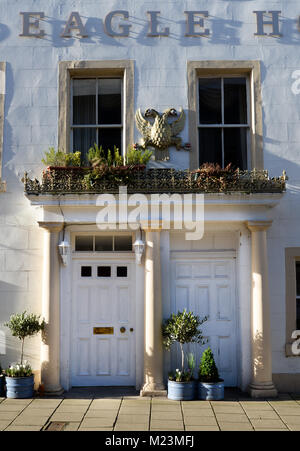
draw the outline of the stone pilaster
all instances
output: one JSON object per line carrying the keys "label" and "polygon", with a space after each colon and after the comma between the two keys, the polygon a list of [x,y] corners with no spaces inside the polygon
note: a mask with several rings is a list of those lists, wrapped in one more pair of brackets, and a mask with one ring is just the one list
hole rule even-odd
{"label": "stone pilaster", "polygon": [[252,381],[249,387],[250,395],[255,398],[272,397],[277,397],[277,391],[272,381],[271,335],[270,326],[270,303],[268,273],[267,244],[266,231],[271,225],[272,221],[249,221],[247,225],[251,232],[252,275],[251,304],[251,322],[252,356]]}
{"label": "stone pilaster", "polygon": [[42,310],[42,315],[46,323],[46,328],[43,341],[41,347],[41,381],[44,385],[45,394],[50,395],[60,395],[64,391],[60,384],[60,259],[58,251],[59,237],[59,233],[62,229],[62,225],[58,223],[40,223],[39,225],[44,228],[44,252],[43,275]]}
{"label": "stone pilaster", "polygon": [[167,395],[163,381],[163,356],[162,333],[162,303],[161,280],[160,242],[160,231],[156,230],[146,231],[145,269],[145,309],[144,328],[145,332],[144,345],[144,385],[141,391],[141,396],[160,396]]}

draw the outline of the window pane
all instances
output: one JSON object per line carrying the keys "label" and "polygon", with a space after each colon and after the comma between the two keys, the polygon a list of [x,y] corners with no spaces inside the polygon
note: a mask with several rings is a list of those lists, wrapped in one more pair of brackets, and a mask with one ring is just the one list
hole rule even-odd
{"label": "window pane", "polygon": [[110,149],[112,153],[115,145],[118,149],[121,154],[121,129],[117,128],[103,128],[99,129],[99,146],[101,145],[107,154],[108,149]]}
{"label": "window pane", "polygon": [[78,251],[93,251],[93,236],[76,236],[75,239],[75,250]]}
{"label": "window pane", "polygon": [[132,251],[132,236],[115,236],[114,241],[114,250],[117,251]]}
{"label": "window pane", "polygon": [[78,124],[82,125],[87,124],[96,124],[96,79],[73,79],[73,124]]}
{"label": "window pane", "polygon": [[199,81],[199,120],[201,124],[219,124],[222,122],[221,99],[221,78],[200,78]]}
{"label": "window pane", "polygon": [[81,157],[82,161],[86,161],[87,163],[87,154],[89,149],[93,146],[96,141],[96,129],[92,128],[74,128],[73,131],[73,152],[78,151],[82,152],[81,153]]}
{"label": "window pane", "polygon": [[92,267],[90,266],[82,266],[81,269],[81,277],[91,277],[92,275]]}
{"label": "window pane", "polygon": [[296,284],[297,284],[296,288],[296,292],[297,296],[300,296],[300,262],[296,262]]}
{"label": "window pane", "polygon": [[98,118],[99,124],[122,124],[121,113],[121,79],[98,79]]}
{"label": "window pane", "polygon": [[95,239],[95,250],[98,251],[112,251],[113,249],[113,237],[111,236],[96,236]]}
{"label": "window pane", "polygon": [[204,163],[219,163],[222,167],[222,142],[221,133],[222,133],[221,129],[207,128],[199,128],[199,159],[200,167]]}
{"label": "window pane", "polygon": [[224,78],[224,123],[229,124],[247,124],[247,112],[246,89],[246,78]]}
{"label": "window pane", "polygon": [[97,271],[97,273],[98,277],[111,277],[111,267],[109,266],[98,266]]}
{"label": "window pane", "polygon": [[125,266],[118,266],[117,269],[117,277],[127,277],[127,267]]}
{"label": "window pane", "polygon": [[244,128],[224,128],[224,167],[231,163],[233,168],[239,168],[243,170],[247,169],[247,130]]}
{"label": "window pane", "polygon": [[299,330],[300,330],[300,299],[297,299],[296,302],[296,329]]}

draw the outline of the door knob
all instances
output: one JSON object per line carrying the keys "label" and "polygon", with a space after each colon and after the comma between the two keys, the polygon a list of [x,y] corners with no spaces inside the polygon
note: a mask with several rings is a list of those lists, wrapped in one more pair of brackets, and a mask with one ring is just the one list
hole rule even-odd
{"label": "door knob", "polygon": [[121,327],[120,330],[121,333],[125,333],[126,329],[125,327]]}
{"label": "door knob", "polygon": [[135,330],[132,328],[130,328],[130,332],[133,332]]}

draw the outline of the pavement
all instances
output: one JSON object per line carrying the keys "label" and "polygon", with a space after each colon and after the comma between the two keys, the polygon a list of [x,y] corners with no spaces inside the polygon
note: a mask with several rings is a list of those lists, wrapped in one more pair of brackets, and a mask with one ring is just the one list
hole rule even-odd
{"label": "pavement", "polygon": [[237,390],[225,389],[225,399],[221,401],[174,401],[160,397],[140,397],[134,389],[128,388],[77,388],[65,393],[60,398],[39,396],[29,399],[12,399],[0,398],[0,431],[43,431],[50,430],[73,431],[263,431],[300,431],[300,395],[290,394],[281,394],[275,399],[255,400]]}

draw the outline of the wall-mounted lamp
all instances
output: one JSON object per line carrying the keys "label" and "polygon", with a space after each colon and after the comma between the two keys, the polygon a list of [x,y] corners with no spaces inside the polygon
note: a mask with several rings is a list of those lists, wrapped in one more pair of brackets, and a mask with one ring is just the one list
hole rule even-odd
{"label": "wall-mounted lamp", "polygon": [[66,267],[67,263],[67,257],[69,253],[70,245],[67,240],[62,240],[58,246],[59,253],[61,257],[62,262]]}
{"label": "wall-mounted lamp", "polygon": [[140,237],[137,239],[136,240],[133,245],[135,251],[136,261],[137,264],[141,264],[142,255],[143,255],[145,247],[145,243],[142,239],[142,231],[140,228]]}

